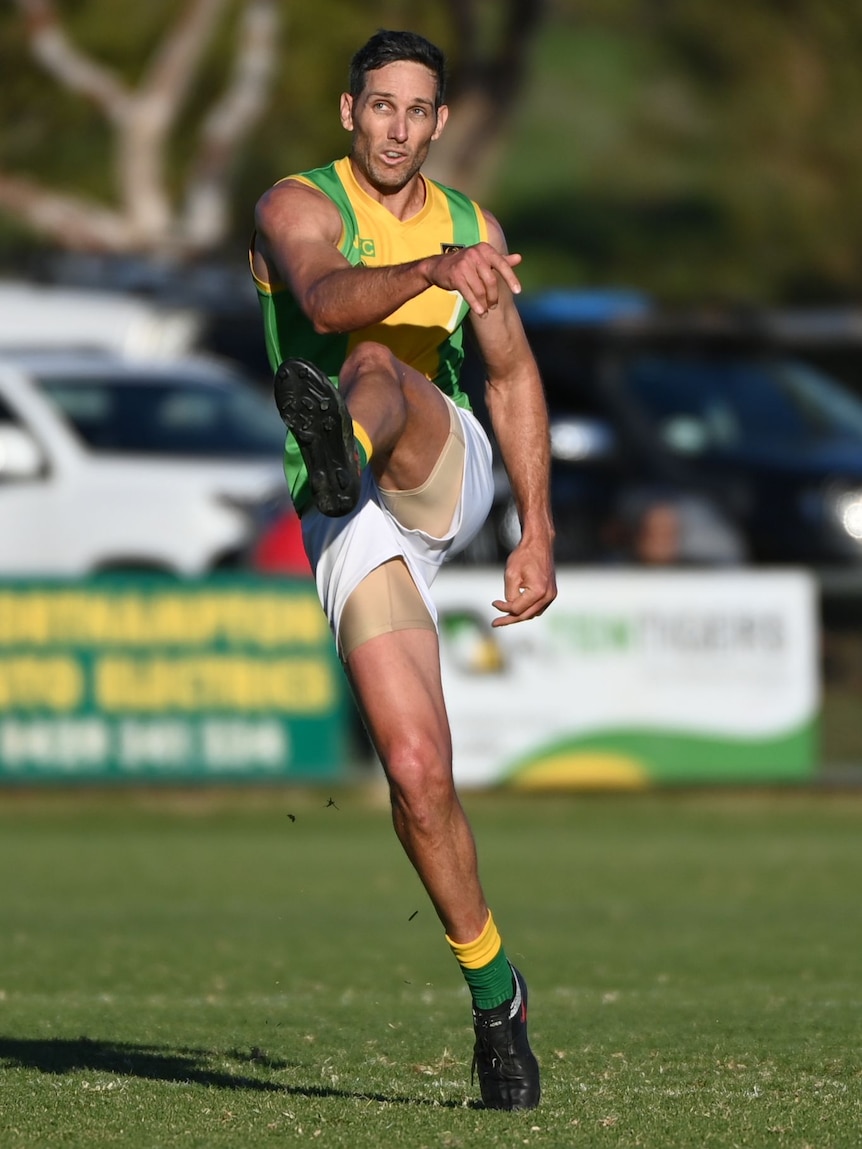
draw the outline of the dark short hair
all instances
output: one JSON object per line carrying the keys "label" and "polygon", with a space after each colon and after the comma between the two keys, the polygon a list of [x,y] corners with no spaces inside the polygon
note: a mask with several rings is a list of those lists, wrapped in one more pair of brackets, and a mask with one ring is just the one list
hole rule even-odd
{"label": "dark short hair", "polygon": [[437,77],[436,109],[445,101],[446,63],[444,54],[437,46],[418,34],[406,31],[395,31],[380,29],[354,55],[350,63],[349,78],[349,90],[354,99],[360,96],[365,86],[367,73],[399,61],[410,61],[422,64]]}

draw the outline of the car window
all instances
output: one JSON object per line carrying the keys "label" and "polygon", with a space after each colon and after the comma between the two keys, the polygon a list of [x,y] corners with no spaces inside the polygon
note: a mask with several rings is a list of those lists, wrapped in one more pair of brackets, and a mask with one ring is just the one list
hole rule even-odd
{"label": "car window", "polygon": [[854,438],[862,443],[862,402],[809,365],[788,361],[646,356],[631,362],[627,375],[627,386],[669,447],[680,453],[726,453],[767,444],[803,447],[819,440]]}
{"label": "car window", "polygon": [[777,374],[782,384],[795,398],[810,420],[828,433],[842,433],[862,440],[862,401],[838,382],[809,364],[801,361],[786,361],[778,365]]}
{"label": "car window", "polygon": [[254,391],[217,383],[199,383],[175,379],[125,379],[121,382],[107,378],[73,378],[47,375],[40,380],[41,386],[82,441],[94,451],[210,458],[277,457],[282,448],[283,432],[274,410]]}

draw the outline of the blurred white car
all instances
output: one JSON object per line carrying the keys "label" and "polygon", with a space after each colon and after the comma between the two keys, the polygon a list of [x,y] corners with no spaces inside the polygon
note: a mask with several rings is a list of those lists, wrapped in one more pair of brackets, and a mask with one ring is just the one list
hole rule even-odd
{"label": "blurred white car", "polygon": [[167,307],[133,295],[117,292],[44,285],[4,279],[0,283],[0,353],[55,349],[83,351],[107,351],[133,358],[176,358],[193,352],[199,343],[203,325],[201,316],[191,308]]}
{"label": "blurred white car", "polygon": [[200,359],[133,361],[117,356],[68,352],[0,355],[0,575],[80,575],[111,570],[144,570],[196,575],[237,564],[253,540],[263,506],[284,494],[282,463],[283,429],[274,406],[245,380],[217,362]]}

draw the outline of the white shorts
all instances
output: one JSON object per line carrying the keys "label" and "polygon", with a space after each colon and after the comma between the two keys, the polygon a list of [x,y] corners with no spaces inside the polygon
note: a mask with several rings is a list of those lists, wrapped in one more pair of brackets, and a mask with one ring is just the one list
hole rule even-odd
{"label": "white shorts", "polygon": [[315,576],[318,593],[334,635],[338,635],[342,611],[350,595],[368,574],[387,560],[397,557],[403,558],[435,624],[438,616],[429,589],[446,558],[465,548],[480,530],[490,510],[493,496],[492,453],[486,433],[473,414],[452,404],[460,420],[464,438],[464,468],[460,498],[449,531],[440,539],[420,530],[409,530],[400,524],[381,500],[377,484],[369,467],[363,473],[359,502],[351,514],[338,518],[325,516],[312,507],[301,518],[304,544]]}

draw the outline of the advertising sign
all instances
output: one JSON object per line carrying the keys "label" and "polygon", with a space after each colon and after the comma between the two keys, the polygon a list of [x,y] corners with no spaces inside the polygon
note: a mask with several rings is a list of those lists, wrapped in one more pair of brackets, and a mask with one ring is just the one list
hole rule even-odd
{"label": "advertising sign", "polygon": [[344,761],[346,687],[314,588],[309,582],[220,576],[198,581],[121,577],[76,582],[18,581],[0,583],[0,782],[70,779],[90,780],[321,779],[340,774]]}
{"label": "advertising sign", "polygon": [[812,578],[800,571],[651,572],[618,570],[559,573],[559,598],[541,618],[492,630],[492,600],[502,596],[501,574],[444,569],[433,588],[439,609],[444,685],[453,734],[456,781],[465,786],[505,784],[527,787],[639,787],[653,784],[792,781],[810,777],[816,768],[819,703],[816,594]]}

